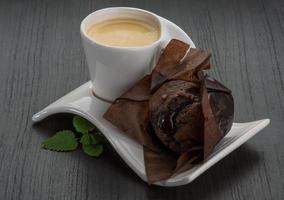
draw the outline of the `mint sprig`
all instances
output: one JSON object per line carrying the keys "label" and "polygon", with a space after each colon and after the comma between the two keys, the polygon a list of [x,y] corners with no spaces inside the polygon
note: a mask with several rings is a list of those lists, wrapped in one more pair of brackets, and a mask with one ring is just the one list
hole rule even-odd
{"label": "mint sprig", "polygon": [[66,130],[60,131],[56,133],[51,137],[47,139],[42,143],[42,147],[49,150],[56,151],[72,151],[77,149],[79,145],[78,140],[82,145],[82,149],[84,153],[90,156],[94,157],[98,157],[102,154],[103,150],[103,144],[106,143],[106,140],[102,134],[98,132],[94,133],[91,132],[97,128],[91,123],[87,120],[79,116],[74,116],[72,122],[73,126],[77,133],[76,135],[80,135],[79,137],[75,138],[75,134],[70,130]]}

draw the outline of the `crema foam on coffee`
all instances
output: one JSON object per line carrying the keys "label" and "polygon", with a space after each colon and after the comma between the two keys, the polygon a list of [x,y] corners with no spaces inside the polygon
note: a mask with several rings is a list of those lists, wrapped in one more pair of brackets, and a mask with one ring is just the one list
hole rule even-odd
{"label": "crema foam on coffee", "polygon": [[124,47],[134,47],[145,46],[150,44],[158,40],[160,36],[160,32],[159,28],[152,25],[144,21],[135,19],[114,19],[110,20],[107,20],[96,24],[90,27],[87,33],[94,41],[99,43],[111,46]]}

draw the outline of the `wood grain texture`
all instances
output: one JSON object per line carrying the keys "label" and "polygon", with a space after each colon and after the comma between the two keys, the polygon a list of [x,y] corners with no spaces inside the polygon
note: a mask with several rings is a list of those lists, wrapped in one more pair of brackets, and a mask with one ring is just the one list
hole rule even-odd
{"label": "wood grain texture", "polygon": [[[15,199],[33,200],[44,199],[103,199],[143,200],[176,199],[202,199],[235,200],[284,199],[284,28],[284,2],[280,0],[250,0],[196,1],[182,0],[178,1],[166,0],[113,0],[0,0],[0,7],[0,160],[0,199],[6,200]],[[81,150],[71,153],[57,153],[40,149],[42,141],[56,130],[67,128],[71,118],[71,115],[58,115],[33,126],[31,120],[31,115],[89,79],[79,33],[79,26],[82,19],[93,10],[112,6],[130,6],[150,10],[173,21],[186,31],[198,47],[209,49],[213,52],[212,62],[214,66],[210,73],[222,81],[233,90],[236,107],[235,121],[241,122],[271,117],[271,125],[251,140],[217,164],[192,183],[188,185],[174,188],[162,188],[145,184],[130,170],[109,146],[101,159],[93,159],[84,155]]]}

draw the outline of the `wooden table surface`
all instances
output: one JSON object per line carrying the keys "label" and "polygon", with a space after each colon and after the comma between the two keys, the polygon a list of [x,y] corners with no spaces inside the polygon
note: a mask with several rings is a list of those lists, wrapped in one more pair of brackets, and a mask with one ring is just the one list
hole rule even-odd
{"label": "wooden table surface", "polygon": [[[173,199],[232,199],[237,200],[284,199],[284,44],[284,0],[251,0],[195,1],[183,0],[179,1],[167,0],[61,0],[0,0],[0,168],[0,200],[16,199],[35,200],[44,199],[66,200],[79,199],[121,199],[125,200],[144,199],[156,200]],[[187,32],[197,46],[212,51],[213,55],[211,61],[214,66],[210,73],[233,90],[236,110],[235,121],[242,122],[266,118],[271,118],[271,125],[210,169],[192,183],[182,187],[168,188],[149,186],[140,180],[124,163],[110,146],[99,160],[83,155],[81,149],[71,153],[58,153],[41,149],[41,142],[56,131],[68,127],[71,119],[71,115],[57,115],[33,126],[31,119],[33,114],[60,97],[84,83],[89,79],[78,27],[82,19],[94,10],[112,6],[130,6],[150,10],[174,22]]]}

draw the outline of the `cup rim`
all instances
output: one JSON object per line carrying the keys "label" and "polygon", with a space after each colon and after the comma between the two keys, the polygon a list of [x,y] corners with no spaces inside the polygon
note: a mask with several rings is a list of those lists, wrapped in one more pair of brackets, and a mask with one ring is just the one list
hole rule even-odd
{"label": "cup rim", "polygon": [[[145,49],[150,48],[159,44],[162,39],[163,33],[162,25],[161,21],[157,15],[149,11],[137,8],[131,7],[107,7],[109,8],[105,8],[97,10],[89,14],[81,21],[80,28],[80,32],[82,36],[83,37],[84,37],[90,42],[93,44],[103,47],[114,49],[127,50],[141,49]],[[91,38],[86,32],[85,28],[83,27],[86,22],[88,18],[96,13],[109,10],[117,10],[115,9],[119,10],[120,9],[136,11],[142,12],[150,15],[157,19],[158,24],[159,22],[160,32],[160,36],[157,40],[150,44],[142,46],[128,46],[130,47],[113,46],[100,43]]]}

